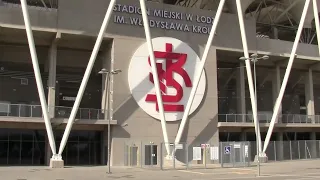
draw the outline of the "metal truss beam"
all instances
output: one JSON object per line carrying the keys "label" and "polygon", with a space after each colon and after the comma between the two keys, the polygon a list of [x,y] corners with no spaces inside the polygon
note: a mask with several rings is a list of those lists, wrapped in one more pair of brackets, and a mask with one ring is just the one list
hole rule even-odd
{"label": "metal truss beam", "polygon": [[221,87],[226,88],[229,83],[233,78],[235,75],[237,71],[236,70],[232,70],[232,71],[228,78],[225,82],[223,86]]}
{"label": "metal truss beam", "polygon": [[203,71],[205,63],[207,59],[208,54],[211,47],[216,30],[218,24],[222,13],[225,2],[225,0],[220,0],[220,1],[216,15],[214,19],[211,31],[208,38],[207,43],[204,50],[199,66],[196,70],[195,75],[195,81],[193,86],[191,90],[190,96],[187,102],[186,108],[180,125],[177,134],[175,141],[176,144],[180,142],[186,123],[187,122],[191,107],[197,90]]}
{"label": "metal truss beam", "polygon": [[303,28],[303,27],[306,17],[309,5],[310,5],[310,0],[306,0],[305,3],[301,18],[298,29],[293,46],[290,56],[286,71],[284,76],[283,80],[279,93],[279,95],[276,101],[274,108],[274,110],[271,121],[266,137],[264,144],[263,151],[264,154],[266,150],[270,141],[270,140],[273,130],[279,111],[281,103],[286,87],[290,74],[292,68],[293,62],[296,56],[296,53],[299,42]]}
{"label": "metal truss beam", "polygon": [[48,9],[48,8],[45,2],[43,1],[45,0],[41,0],[42,3],[45,8]]}
{"label": "metal truss beam", "polygon": [[318,9],[317,0],[313,0],[313,9],[314,13],[315,23],[317,38],[318,45],[319,55],[320,57],[320,26]]}
{"label": "metal truss beam", "polygon": [[55,90],[56,84],[56,80],[57,54],[57,46],[58,42],[61,38],[61,33],[59,32],[58,31],[54,37],[53,38],[49,49],[49,53],[48,62],[47,63],[49,67],[48,68],[49,75],[48,76],[48,110],[49,116],[50,118],[54,118],[55,112],[55,102],[56,94],[55,96],[56,91]]}
{"label": "metal truss beam", "polygon": [[156,94],[159,111],[162,129],[163,133],[164,141],[168,157],[170,154],[170,148],[167,131],[166,126],[166,122],[163,105],[162,97],[160,89],[159,79],[157,70],[156,65],[156,60],[154,54],[153,46],[151,38],[149,23],[146,6],[145,4],[145,0],[140,0],[140,5],[142,14],[143,22],[144,29],[147,42],[150,59],[152,72],[153,74],[154,81]]}
{"label": "metal truss beam", "polygon": [[299,76],[297,80],[292,86],[291,88],[294,89],[304,78],[304,76],[300,75]]}
{"label": "metal truss beam", "polygon": [[266,83],[270,76],[270,72],[267,72],[267,74],[263,80],[261,82],[259,86],[260,86],[260,88],[264,86],[265,82]]}
{"label": "metal truss beam", "polygon": [[[37,85],[42,110],[50,146],[53,154],[53,158],[60,158],[68,139],[76,115],[86,87],[99,50],[104,36],[105,31],[109,22],[116,0],[111,0],[102,24],[87,67],[83,78],[73,107],[61,142],[58,154],[56,152],[56,147],[51,125],[50,119],[48,115],[48,106],[45,97],[38,60],[36,52],[34,40],[29,17],[26,0],[21,0],[22,11],[25,24],[29,47]],[[152,71],[154,79],[156,93],[164,139],[168,155],[170,153],[168,136],[166,128],[166,123],[158,76],[156,68],[156,60],[153,53],[153,49],[148,18],[146,10],[145,0],[140,0],[140,4],[142,12],[143,23],[150,56]],[[225,0],[221,0],[217,12],[201,61],[200,66],[196,72],[196,77],[195,84],[192,89],[179,129],[174,143],[179,143],[188,118],[193,101],[204,67],[214,36],[225,2]],[[300,37],[302,32],[304,22],[306,18],[307,10],[311,0],[306,0],[299,25],[298,31],[294,43],[287,67],[277,100],[276,101],[273,114],[264,145],[263,152],[265,152],[269,142],[284,93],[292,67]],[[250,62],[245,60],[251,101],[256,133],[260,138],[256,140],[261,142],[260,135],[260,130],[258,124],[257,109],[256,98],[254,94],[253,83]],[[240,0],[236,0],[239,21],[242,41],[243,45],[244,56],[249,59],[249,55],[246,36],[245,28]],[[320,42],[320,30],[317,4],[317,0],[313,0],[313,6],[318,42]],[[283,16],[294,6],[293,3],[283,12]],[[320,45],[319,48],[319,56],[320,54]]]}
{"label": "metal truss beam", "polygon": [[111,18],[111,16],[116,0],[110,0],[110,3],[106,13],[101,27],[97,38],[91,55],[88,64],[83,78],[74,104],[65,130],[61,141],[58,154],[61,156],[66,144],[76,115],[81,101],[91,73],[93,67],[100,48],[102,41],[104,37],[105,31],[108,25]]}
{"label": "metal truss beam", "polygon": [[278,21],[290,11],[290,10],[300,1],[296,0],[289,5],[291,6],[289,6],[278,16],[277,17],[274,21],[274,23],[278,23]]}
{"label": "metal truss beam", "polygon": [[260,130],[258,118],[257,113],[257,107],[255,94],[252,76],[249,53],[248,48],[247,42],[246,33],[244,22],[241,5],[241,1],[240,0],[236,0],[238,16],[240,28],[242,42],[243,46],[244,56],[246,58],[245,62],[246,66],[247,78],[249,87],[249,91],[252,109],[256,136],[257,137],[257,141],[259,144],[259,151],[261,151],[261,143]]}
{"label": "metal truss beam", "polygon": [[43,84],[40,71],[38,59],[35,46],[33,34],[30,22],[29,14],[26,0],[21,0],[21,4],[24,22],[25,24],[26,31],[28,42],[29,47],[34,71],[37,88],[39,95],[41,106],[42,111],[44,119],[46,129],[51,150],[53,154],[53,158],[56,158],[56,146],[54,137],[48,111],[48,106],[46,101],[46,97],[44,91]]}

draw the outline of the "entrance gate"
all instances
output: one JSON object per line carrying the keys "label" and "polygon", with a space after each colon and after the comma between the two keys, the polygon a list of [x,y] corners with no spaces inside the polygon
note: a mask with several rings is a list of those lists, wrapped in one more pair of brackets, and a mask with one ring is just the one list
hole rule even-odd
{"label": "entrance gate", "polygon": [[221,167],[246,167],[250,166],[250,159],[251,155],[250,148],[250,143],[248,142],[222,142],[220,143],[221,161]]}
{"label": "entrance gate", "polygon": [[139,154],[140,150],[139,151],[140,147],[134,144],[128,144],[130,145],[125,145],[125,156],[124,161],[125,159],[124,164],[127,166],[135,166],[135,167],[140,165],[141,160],[140,157],[140,152]]}
{"label": "entrance gate", "polygon": [[148,166],[156,166],[158,162],[157,151],[157,145],[150,144],[152,145],[145,145],[145,165]]}
{"label": "entrance gate", "polygon": [[157,167],[158,165],[158,145],[152,144],[153,143],[148,144],[138,143],[126,143],[125,146],[125,151],[124,164],[125,166],[142,167]]}

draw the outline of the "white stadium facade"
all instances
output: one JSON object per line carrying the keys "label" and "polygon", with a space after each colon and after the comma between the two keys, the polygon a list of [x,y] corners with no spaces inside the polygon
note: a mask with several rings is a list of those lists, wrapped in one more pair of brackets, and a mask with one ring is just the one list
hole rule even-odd
{"label": "white stadium facade", "polygon": [[[134,144],[144,153],[138,156],[152,156],[154,165],[163,156],[168,159],[172,154],[169,143],[176,144],[184,143],[189,148],[209,143],[213,146],[219,146],[219,142],[234,141],[249,141],[255,143],[258,138],[259,156],[268,157],[268,146],[272,140],[277,142],[277,158],[282,159],[285,152],[284,141],[320,139],[320,78],[320,49],[318,45],[320,38],[319,16],[320,3],[315,0],[135,0],[0,0],[0,165],[49,165],[53,167],[62,167],[66,165],[103,165],[110,161],[113,166],[126,165],[128,144]],[[311,143],[310,153],[320,155],[317,143]],[[142,163],[149,164],[146,159]]]}

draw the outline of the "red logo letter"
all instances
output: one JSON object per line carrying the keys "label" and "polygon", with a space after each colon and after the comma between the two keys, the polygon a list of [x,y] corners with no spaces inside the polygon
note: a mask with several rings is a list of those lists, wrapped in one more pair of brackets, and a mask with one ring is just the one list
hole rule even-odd
{"label": "red logo letter", "polygon": [[[186,71],[182,68],[185,63],[187,58],[187,54],[177,53],[172,52],[173,48],[171,44],[166,43],[166,52],[154,51],[154,55],[156,59],[162,59],[166,60],[166,66],[164,71],[162,67],[162,63],[156,63],[156,67],[159,78],[160,89],[161,91],[163,102],[170,102],[171,104],[164,104],[164,111],[171,112],[184,112],[184,105],[176,104],[172,104],[178,102],[182,99],[183,95],[183,89],[181,85],[174,79],[173,75],[176,73],[180,75],[183,79],[185,83],[186,87],[192,87],[192,83],[190,78]],[[156,102],[156,109],[158,112],[158,106],[156,96],[155,94],[148,94],[145,100],[147,102]],[[167,87],[173,87],[176,91],[176,95],[167,95]],[[149,80],[154,83],[153,75],[151,72],[149,75]],[[148,60],[150,66],[150,56]],[[164,80],[166,80],[166,84],[164,84]],[[178,60],[174,63],[173,60]]]}

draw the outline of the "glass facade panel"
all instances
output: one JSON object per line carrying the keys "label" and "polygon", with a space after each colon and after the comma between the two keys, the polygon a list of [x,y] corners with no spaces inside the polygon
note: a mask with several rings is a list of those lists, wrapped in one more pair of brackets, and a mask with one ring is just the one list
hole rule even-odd
{"label": "glass facade panel", "polygon": [[67,142],[68,148],[65,150],[67,151],[66,164],[71,165],[77,165],[78,163],[79,154],[78,153],[79,148],[78,147],[78,142]]}
{"label": "glass facade panel", "polygon": [[45,165],[45,144],[47,144],[43,141],[37,141],[35,140],[33,144],[34,145],[33,156],[33,165]]}
{"label": "glass facade panel", "polygon": [[28,141],[32,142],[34,138],[34,132],[30,130],[21,130],[20,133],[21,133],[21,137],[22,141]]}
{"label": "glass facade panel", "polygon": [[70,134],[68,140],[68,142],[78,142],[79,136],[80,133],[76,131],[71,133]]}
{"label": "glass facade panel", "polygon": [[9,147],[8,160],[8,164],[13,165],[19,165],[20,163],[20,156],[21,150],[20,152],[21,145],[21,141],[9,141]]}
{"label": "glass facade panel", "polygon": [[[89,153],[90,159],[90,164],[93,165],[98,165],[102,163],[101,160],[101,143],[96,141],[91,141],[90,144],[90,155]],[[105,152],[107,152],[106,150]]]}
{"label": "glass facade panel", "polygon": [[33,141],[22,141],[21,144],[21,163],[19,164],[24,165],[29,165],[33,164],[34,150],[33,145]]}
{"label": "glass facade panel", "polygon": [[5,141],[9,140],[8,139],[9,130],[5,129],[0,129],[0,141],[4,140]]}
{"label": "glass facade panel", "polygon": [[8,141],[1,141],[0,139],[0,165],[6,165],[8,162]]}
{"label": "glass facade panel", "polygon": [[91,164],[90,159],[90,142],[86,141],[82,142],[79,141],[78,147],[79,151],[79,162],[77,163],[81,164],[85,164],[89,165]]}
{"label": "glass facade panel", "polygon": [[[45,130],[35,130],[13,129],[0,129],[0,165],[45,165],[46,146],[45,137],[46,139],[46,134]],[[72,131],[69,138],[62,156],[65,162],[65,165],[101,165],[101,132],[89,131]],[[63,131],[58,131],[53,133],[59,137],[63,134]],[[56,143],[58,146],[61,142],[57,140]]]}
{"label": "glass facade panel", "polygon": [[9,134],[9,140],[12,141],[20,141],[21,139],[21,130],[17,129],[10,129]]}

